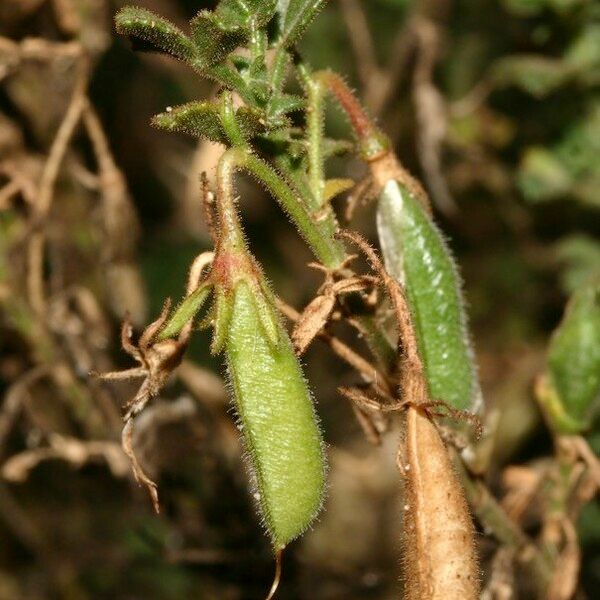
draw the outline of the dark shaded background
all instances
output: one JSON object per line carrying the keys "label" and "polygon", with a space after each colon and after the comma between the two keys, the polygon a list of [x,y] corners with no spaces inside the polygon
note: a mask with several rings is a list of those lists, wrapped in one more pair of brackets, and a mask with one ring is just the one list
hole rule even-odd
{"label": "dark shaded background", "polygon": [[[584,0],[433,1],[373,0],[332,2],[308,30],[300,50],[315,67],[332,67],[348,76],[394,141],[401,160],[426,183],[462,271],[486,402],[498,409],[499,421],[493,441],[494,466],[488,482],[501,498],[505,491],[504,466],[543,463],[553,446],[531,394],[533,378],[543,369],[548,338],[560,320],[569,294],[586,278],[600,271],[600,26],[598,5]],[[221,373],[221,363],[208,354],[208,333],[196,334],[182,376],[170,384],[153,406],[137,442],[145,462],[160,484],[163,512],[154,516],[148,499],[116,457],[112,472],[102,453],[78,459],[64,450],[30,465],[17,464],[17,474],[0,481],[0,599],[100,599],[263,598],[272,576],[272,557],[249,498],[236,433],[222,386],[201,368]],[[105,130],[116,162],[125,177],[141,227],[135,240],[135,219],[118,235],[132,240],[106,258],[101,203],[89,177],[96,164],[89,140],[79,131],[62,168],[53,205],[51,234],[62,278],[57,287],[82,286],[91,289],[104,316],[93,322],[56,304],[54,351],[70,364],[86,349],[93,369],[130,365],[118,346],[118,325],[126,306],[139,326],[150,321],[167,297],[181,297],[190,260],[209,244],[198,201],[198,172],[213,169],[219,149],[149,127],[150,117],[166,107],[213,94],[214,87],[169,58],[133,52],[127,41],[113,35],[111,17],[122,4],[100,0],[1,0],[0,36],[17,43],[34,36],[61,43],[79,37],[94,55],[89,95]],[[356,378],[324,348],[315,343],[303,360],[318,403],[331,458],[330,491],[325,511],[312,531],[286,551],[280,598],[392,598],[398,596],[401,497],[394,462],[394,434],[380,449],[369,447],[335,388]],[[10,48],[0,43],[0,165],[12,160],[35,180],[65,110],[74,78],[70,61],[12,63]],[[88,383],[85,367],[73,368],[75,384],[55,376],[32,385],[0,434],[1,461],[47,446],[55,432],[67,438],[118,440],[118,405],[135,390],[131,385],[91,386],[91,397],[110,404],[100,436],[89,426],[91,413],[72,413]],[[321,279],[304,265],[311,257],[276,206],[249,180],[241,183],[244,221],[253,247],[280,295],[297,308],[308,303]],[[40,362],[42,339],[18,310],[23,258],[11,237],[28,200],[24,196],[10,212],[0,202],[0,309],[0,392],[6,399],[10,386]],[[578,522],[583,556],[580,598],[593,598],[600,582],[600,507],[590,503]],[[434,19],[438,38],[430,68],[408,24],[418,10]],[[141,4],[181,24],[211,2],[144,0]],[[359,162],[337,160],[330,163],[331,173],[359,179],[364,171]],[[372,206],[360,210],[351,225],[375,238]],[[333,135],[348,135],[343,118],[331,109],[327,125]],[[481,534],[482,555],[487,566],[497,547]],[[116,257],[128,274],[108,273],[105,265]],[[70,32],[64,21],[69,12],[77,13],[80,27]],[[600,450],[600,428],[589,432],[590,444]],[[439,104],[441,112],[424,109],[424,98]],[[424,68],[425,82],[415,86],[414,73]],[[534,536],[538,523],[524,519],[524,527]],[[366,18],[371,38],[365,36],[361,14]],[[143,288],[134,276],[139,265]]]}

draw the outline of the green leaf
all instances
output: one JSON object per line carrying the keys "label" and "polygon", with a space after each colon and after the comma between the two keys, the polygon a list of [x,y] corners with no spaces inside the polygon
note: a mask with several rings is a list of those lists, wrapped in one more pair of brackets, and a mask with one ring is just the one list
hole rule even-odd
{"label": "green leaf", "polygon": [[207,75],[212,78],[220,82],[227,88],[235,91],[248,105],[255,105],[255,99],[245,80],[235,68],[225,63],[221,63],[212,67]]}
{"label": "green leaf", "polygon": [[539,14],[547,8],[551,8],[558,13],[565,13],[571,11],[587,0],[504,0],[503,3],[508,11],[516,15],[524,17],[531,17]]}
{"label": "green leaf", "polygon": [[520,166],[517,178],[518,185],[524,196],[531,202],[540,202],[558,198],[567,194],[572,184],[572,180],[567,170],[554,154],[545,148],[536,146],[527,149]]}
{"label": "green leaf", "polygon": [[279,344],[280,338],[280,331],[281,327],[279,323],[279,319],[275,311],[271,295],[267,290],[268,296],[261,290],[255,290],[252,297],[259,320],[265,334],[271,345],[275,348]]}
{"label": "green leaf", "polygon": [[191,319],[195,318],[197,314],[201,309],[212,290],[212,286],[208,285],[202,285],[183,300],[179,306],[173,312],[169,320],[159,334],[158,339],[161,340],[176,336],[189,321]]}
{"label": "green leaf", "polygon": [[564,56],[565,61],[576,69],[584,73],[589,71],[598,73],[600,66],[600,23],[594,23],[592,22],[582,29],[581,33],[577,36],[566,52]]}
{"label": "green leaf", "polygon": [[595,102],[581,119],[572,123],[564,136],[556,146],[555,151],[556,156],[565,166],[573,178],[578,179],[584,176],[593,174],[600,175],[600,102]]}
{"label": "green leaf", "polygon": [[592,237],[581,234],[574,234],[560,240],[554,247],[556,253],[563,266],[560,278],[562,287],[566,294],[571,294],[593,278],[600,280],[600,242]]}
{"label": "green leaf", "polygon": [[289,2],[279,2],[280,24],[280,45],[287,47],[296,43],[310,23],[324,6],[327,0],[289,0]]}
{"label": "green leaf", "polygon": [[253,108],[242,106],[236,112],[236,119],[244,137],[250,139],[265,132],[265,122],[261,111]]}
{"label": "green leaf", "polygon": [[544,201],[562,197],[572,197],[591,206],[600,206],[598,187],[600,183],[600,103],[593,104],[577,121],[571,123],[558,143],[549,148],[534,146],[527,149],[519,167],[518,176],[518,183],[525,197],[532,202]]}
{"label": "green leaf", "polygon": [[253,19],[257,27],[265,27],[275,14],[277,7],[277,0],[221,0],[218,5],[214,14],[220,26],[225,30],[249,29]]}
{"label": "green leaf", "polygon": [[354,180],[346,178],[333,178],[325,181],[323,192],[323,203],[325,204],[329,202],[337,196],[353,188],[355,184]]}
{"label": "green leaf", "polygon": [[338,156],[353,152],[355,149],[355,144],[347,140],[340,140],[329,138],[324,138],[322,141],[322,148],[323,158],[326,159],[334,156]]}
{"label": "green leaf", "polygon": [[269,116],[276,117],[304,108],[305,102],[304,98],[297,95],[283,94],[272,98],[272,99],[269,105]]}
{"label": "green leaf", "polygon": [[196,50],[191,40],[171,22],[145,9],[130,6],[120,10],[115,17],[117,32],[127,36],[135,42],[140,40],[145,43],[144,48],[167,53],[186,61],[193,60]]}
{"label": "green leaf", "polygon": [[574,433],[586,428],[590,423],[597,408],[600,397],[600,283],[595,280],[574,294],[569,303],[562,321],[551,339],[547,358],[550,381],[556,392],[559,404],[555,404],[549,416],[558,431],[565,433]]}
{"label": "green leaf", "polygon": [[193,66],[197,68],[201,71],[221,62],[227,57],[227,55],[244,42],[247,36],[244,31],[227,30],[220,26],[214,14],[208,11],[200,11],[190,22],[193,41],[197,49],[196,56]]}
{"label": "green leaf", "polygon": [[[194,101],[170,109],[153,117],[152,124],[160,129],[184,133],[196,137],[207,139],[224,144],[228,144],[228,138],[221,122],[219,105],[213,102],[205,101]],[[236,121],[245,139],[249,139],[263,132],[265,128],[263,119],[260,111],[247,107],[240,107],[236,112]]]}
{"label": "green leaf", "polygon": [[566,83],[573,74],[573,68],[564,61],[536,55],[515,55],[498,60],[494,66],[492,74],[497,84],[504,85],[514,85],[537,98],[542,98]]}
{"label": "green leaf", "polygon": [[220,353],[224,346],[229,335],[229,330],[233,309],[233,298],[231,293],[227,293],[217,287],[215,297],[213,308],[214,319],[213,320],[213,336],[210,348],[213,355]]}
{"label": "green leaf", "polygon": [[152,124],[160,129],[185,133],[192,136],[204,138],[225,144],[227,140],[225,132],[221,124],[218,105],[207,101],[195,101],[169,109],[165,112],[155,115],[152,120]]}

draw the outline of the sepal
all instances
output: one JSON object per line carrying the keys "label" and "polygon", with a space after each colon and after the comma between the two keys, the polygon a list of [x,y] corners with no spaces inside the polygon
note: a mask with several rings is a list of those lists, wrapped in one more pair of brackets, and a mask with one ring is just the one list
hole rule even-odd
{"label": "sepal", "polygon": [[234,293],[230,292],[226,292],[218,288],[215,298],[213,332],[213,336],[210,349],[212,354],[215,355],[221,352],[227,340],[234,302]]}
{"label": "sepal", "polygon": [[158,339],[161,340],[176,336],[186,324],[191,319],[195,318],[198,312],[201,310],[212,290],[212,284],[203,284],[183,300],[175,310],[168,321],[159,333]]}

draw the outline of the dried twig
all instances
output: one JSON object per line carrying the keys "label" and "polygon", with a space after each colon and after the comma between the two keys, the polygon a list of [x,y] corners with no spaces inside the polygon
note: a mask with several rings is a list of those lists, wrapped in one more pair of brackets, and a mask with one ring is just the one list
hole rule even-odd
{"label": "dried twig", "polygon": [[49,446],[27,450],[9,458],[2,467],[2,476],[6,479],[13,482],[23,482],[28,478],[30,471],[43,461],[57,459],[64,460],[80,468],[85,464],[100,457],[105,459],[113,474],[117,477],[124,477],[128,471],[128,464],[119,444],[109,441],[86,441],[64,436],[54,433],[49,436]]}
{"label": "dried twig", "polygon": [[419,17],[413,25],[418,41],[418,51],[413,80],[413,96],[417,120],[418,154],[432,198],[436,206],[447,216],[456,212],[457,208],[448,188],[442,169],[441,154],[447,127],[446,105],[442,96],[433,83],[434,68],[438,54],[439,34],[432,21]]}
{"label": "dried twig", "polygon": [[530,538],[524,533],[517,523],[510,518],[490,491],[483,482],[472,477],[465,467],[461,459],[456,454],[454,463],[467,497],[469,504],[487,532],[495,537],[505,547],[514,549],[517,559],[529,568],[533,578],[532,584],[542,598],[546,592],[552,572],[549,564]]}
{"label": "dried twig", "polygon": [[370,86],[374,84],[375,80],[380,79],[382,75],[379,70],[375,49],[372,38],[364,11],[359,0],[340,0],[341,11],[349,36],[349,40],[352,47],[356,61],[356,65],[363,90],[369,90]]}
{"label": "dried twig", "polygon": [[46,302],[44,287],[44,259],[45,233],[43,229],[37,229],[46,219],[50,210],[53,198],[55,185],[63,159],[87,102],[86,93],[89,75],[89,64],[87,58],[81,56],[78,62],[76,81],[68,108],[61,124],[58,129],[47,158],[40,182],[37,200],[33,208],[34,231],[29,241],[28,248],[28,294],[30,303],[35,312],[40,315],[45,314]]}
{"label": "dried twig", "polygon": [[[145,485],[151,497],[155,511],[159,512],[160,508],[156,483],[147,475],[136,457],[133,445],[133,428],[134,420],[144,409],[150,400],[156,397],[171,375],[181,362],[192,331],[193,319],[189,319],[181,330],[177,339],[170,338],[157,340],[157,336],[168,320],[171,304],[168,298],[158,318],[144,329],[136,345],[132,343],[133,328],[127,317],[124,321],[121,330],[121,343],[124,350],[139,363],[139,367],[94,375],[105,380],[125,380],[133,378],[144,377],[143,381],[134,397],[126,403],[122,436],[122,448],[130,459],[134,475],[137,481]],[[205,267],[212,262],[213,252],[201,253],[194,261],[188,275],[187,296],[198,288]]]}
{"label": "dried twig", "polygon": [[44,365],[34,367],[12,384],[5,394],[1,412],[0,413],[0,455],[1,455],[7,438],[14,423],[17,418],[22,407],[23,402],[28,392],[28,388],[38,380],[48,374],[49,368]]}
{"label": "dried twig", "polygon": [[341,10],[348,32],[366,105],[377,115],[381,114],[391,99],[404,70],[408,63],[408,59],[414,44],[414,35],[411,16],[406,20],[404,25],[398,32],[392,45],[391,58],[388,64],[384,67],[379,66],[376,55],[374,44],[365,13],[359,0],[341,0]]}

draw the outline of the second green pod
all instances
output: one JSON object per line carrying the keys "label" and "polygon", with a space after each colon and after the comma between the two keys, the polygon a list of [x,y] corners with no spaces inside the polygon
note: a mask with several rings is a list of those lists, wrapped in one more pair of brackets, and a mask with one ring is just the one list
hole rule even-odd
{"label": "second green pod", "polygon": [[459,410],[476,410],[480,402],[481,394],[467,328],[467,320],[458,273],[450,252],[439,230],[416,197],[406,187],[394,180],[389,180],[379,196],[377,214],[377,228],[386,270],[403,285],[411,311],[420,353],[425,368],[431,400],[440,400]]}

